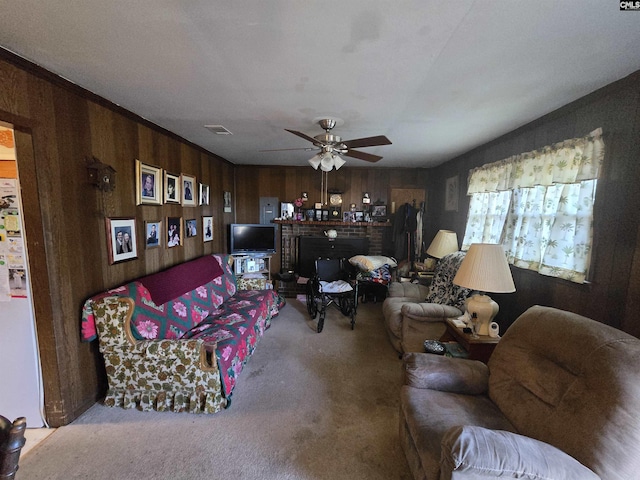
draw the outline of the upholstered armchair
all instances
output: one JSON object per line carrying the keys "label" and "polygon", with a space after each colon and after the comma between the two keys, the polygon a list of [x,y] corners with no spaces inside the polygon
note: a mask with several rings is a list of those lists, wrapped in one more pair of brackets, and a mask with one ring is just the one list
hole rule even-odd
{"label": "upholstered armchair", "polygon": [[445,331],[445,319],[450,318],[455,318],[463,314],[465,301],[472,291],[453,284],[453,280],[465,256],[465,252],[459,251],[445,256],[439,261],[435,269],[433,279],[429,287],[408,282],[395,282],[390,285],[388,295],[383,304],[383,313],[385,324],[390,341],[393,346],[399,353],[424,351],[423,342],[427,339],[439,339]]}
{"label": "upholstered armchair", "polygon": [[549,480],[624,480],[638,477],[640,470],[640,374],[637,367],[640,360],[640,340],[605,324],[569,312],[535,305],[521,315],[503,335],[487,364],[472,360],[454,358],[424,353],[408,353],[404,355],[404,382],[400,394],[400,441],[414,478],[418,480],[436,480],[510,478]]}

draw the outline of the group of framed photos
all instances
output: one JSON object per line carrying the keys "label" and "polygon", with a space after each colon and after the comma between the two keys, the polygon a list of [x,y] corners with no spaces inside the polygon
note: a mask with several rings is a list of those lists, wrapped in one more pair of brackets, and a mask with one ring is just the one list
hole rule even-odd
{"label": "group of framed photos", "polygon": [[196,182],[196,177],[188,174],[176,175],[165,171],[161,168],[136,160],[136,205],[148,205],[177,204],[187,206],[210,205],[210,189],[208,185]]}
{"label": "group of framed photos", "polygon": [[[185,220],[181,217],[167,217],[165,222],[161,221],[145,221],[144,232],[145,236],[144,243],[146,249],[161,247],[165,245],[170,248],[183,245],[184,238],[192,238],[197,237],[201,228],[201,235],[205,243],[213,240],[213,216],[202,216],[199,228],[197,219],[189,218]],[[109,262],[112,264],[137,258],[138,254],[137,247],[138,243],[137,238],[135,218],[106,218],[106,228],[108,240]]]}
{"label": "group of framed photos", "polygon": [[[175,175],[155,166],[144,163],[135,159],[136,205],[152,205],[175,204],[187,206],[210,205],[210,190],[208,185],[197,183],[195,176],[186,174]],[[193,238],[201,234],[204,242],[213,241],[213,216],[202,216],[200,221],[190,216],[185,219],[181,216],[168,217],[164,220],[144,221],[144,243],[146,250],[165,246],[169,248],[183,245],[184,238]],[[135,217],[128,218],[106,218],[106,226],[109,261],[110,264],[138,258],[138,242]],[[225,192],[225,204],[230,201],[230,193]]]}

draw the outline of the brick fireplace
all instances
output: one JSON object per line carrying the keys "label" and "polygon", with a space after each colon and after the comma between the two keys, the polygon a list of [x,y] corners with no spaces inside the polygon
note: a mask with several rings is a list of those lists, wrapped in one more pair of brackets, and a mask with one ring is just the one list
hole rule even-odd
{"label": "brick fireplace", "polygon": [[[383,241],[386,230],[392,226],[390,222],[359,222],[351,223],[335,221],[320,222],[316,221],[301,221],[275,220],[274,223],[281,225],[281,268],[283,272],[290,271],[299,272],[300,237],[312,237],[301,243],[315,246],[319,250],[312,253],[316,257],[325,255],[327,248],[332,248],[331,241],[325,237],[324,232],[330,229],[336,229],[338,236],[334,246],[339,248],[341,252],[349,251],[348,244],[353,243],[353,251],[362,254],[383,255]],[[288,297],[292,297],[305,292],[304,283],[299,283],[295,282],[280,282],[278,289],[281,294]],[[364,253],[356,250],[367,243],[368,251]],[[355,242],[349,242],[348,239],[360,240]],[[326,245],[322,242],[322,238],[326,239]],[[361,241],[368,238],[368,242]],[[314,238],[318,242],[312,242]]]}

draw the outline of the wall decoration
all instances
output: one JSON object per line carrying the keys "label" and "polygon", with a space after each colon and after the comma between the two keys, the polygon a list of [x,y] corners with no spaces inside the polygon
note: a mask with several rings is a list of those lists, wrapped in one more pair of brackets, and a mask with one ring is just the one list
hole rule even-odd
{"label": "wall decoration", "polygon": [[445,204],[445,211],[458,211],[458,176],[454,176],[446,179]]}
{"label": "wall decoration", "polygon": [[210,201],[209,192],[209,186],[204,184],[200,183],[199,188],[199,197],[200,199],[199,204],[202,205],[209,205]]}
{"label": "wall decoration", "polygon": [[153,248],[161,246],[162,230],[162,221],[145,221],[145,248]]}
{"label": "wall decoration", "polygon": [[109,263],[112,264],[137,258],[137,241],[135,225],[135,218],[106,218],[106,223]]}
{"label": "wall decoration", "polygon": [[116,171],[110,166],[101,162],[100,160],[95,157],[85,157],[88,174],[89,183],[95,186],[102,191],[107,192],[113,191],[115,188],[115,175]]}
{"label": "wall decoration", "polygon": [[196,188],[196,180],[195,176],[190,175],[186,174],[181,174],[182,198],[182,206],[197,206],[196,197],[197,193]]}
{"label": "wall decoration", "polygon": [[172,203],[181,204],[181,189],[180,176],[165,172],[164,179],[164,194],[165,192],[164,201],[166,203]]}
{"label": "wall decoration", "polygon": [[232,201],[231,192],[227,191],[225,191],[223,195],[223,209],[224,213],[231,213],[232,211]]}
{"label": "wall decoration", "polygon": [[188,238],[197,236],[197,225],[195,217],[194,219],[188,219],[185,221],[186,237]]}
{"label": "wall decoration", "polygon": [[136,177],[136,189],[137,205],[144,204],[157,205],[161,205],[163,197],[162,173],[163,171],[161,168],[145,164],[136,159],[135,161]]}
{"label": "wall decoration", "polygon": [[213,238],[213,228],[212,223],[213,217],[211,216],[203,216],[202,218],[203,232],[203,240],[204,242],[208,242],[212,240]]}
{"label": "wall decoration", "polygon": [[170,248],[182,245],[183,232],[182,221],[182,217],[167,217],[167,247]]}

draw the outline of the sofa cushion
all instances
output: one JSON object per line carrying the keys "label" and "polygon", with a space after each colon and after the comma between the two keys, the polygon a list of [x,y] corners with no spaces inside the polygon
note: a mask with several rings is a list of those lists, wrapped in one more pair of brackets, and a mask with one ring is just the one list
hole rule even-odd
{"label": "sofa cushion", "polygon": [[[600,480],[599,476],[570,456],[553,446],[512,432],[491,430],[482,427],[466,425],[454,427],[447,431],[442,440],[442,468],[450,472],[462,473],[466,476],[483,475],[490,477],[525,478],[531,480],[548,480],[552,479],[575,480]],[[456,475],[444,475],[445,478],[456,478]]]}
{"label": "sofa cushion", "polygon": [[466,252],[458,251],[445,256],[438,263],[435,270],[433,279],[431,284],[425,301],[429,303],[435,303],[453,306],[463,311],[465,310],[464,306],[465,300],[469,297],[472,292],[471,290],[458,286],[453,283],[454,278],[461,264],[465,257]]}
{"label": "sofa cushion", "polygon": [[237,378],[248,358],[253,353],[259,338],[270,325],[271,318],[275,316],[283,305],[285,301],[273,290],[239,290],[236,294],[214,311],[203,321],[184,334],[183,338],[204,340],[210,352],[215,352],[225,394],[228,398],[236,383]]}
{"label": "sofa cushion", "polygon": [[180,264],[163,271],[150,275],[144,277],[139,280],[148,290],[152,300],[157,305],[162,305],[191,291],[201,286],[222,275],[223,271],[217,259],[212,256],[204,256],[197,259]]}

